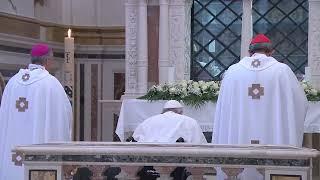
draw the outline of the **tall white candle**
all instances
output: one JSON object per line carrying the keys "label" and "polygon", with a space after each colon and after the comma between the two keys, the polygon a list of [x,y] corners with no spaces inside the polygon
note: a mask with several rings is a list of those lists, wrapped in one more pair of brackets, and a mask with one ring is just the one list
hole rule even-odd
{"label": "tall white candle", "polygon": [[73,119],[72,126],[72,130],[71,135],[73,139],[74,137],[74,127],[75,111],[75,107],[74,88],[75,87],[74,80],[74,66],[75,68],[74,61],[74,39],[75,38],[71,37],[71,29],[68,30],[68,35],[64,40],[65,47],[64,66],[64,87],[65,91],[67,94],[72,105],[73,113],[74,114]]}
{"label": "tall white candle", "polygon": [[64,66],[64,82],[65,90],[69,97],[72,103],[73,103],[73,99],[74,93],[73,95],[74,81],[74,39],[75,38],[71,37],[71,29],[69,29],[68,32],[68,37],[65,37],[64,41],[65,45],[65,49]]}

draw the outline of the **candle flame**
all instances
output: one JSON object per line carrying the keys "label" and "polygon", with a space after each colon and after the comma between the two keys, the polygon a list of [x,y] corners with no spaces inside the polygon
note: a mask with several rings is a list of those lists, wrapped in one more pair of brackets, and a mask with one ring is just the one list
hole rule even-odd
{"label": "candle flame", "polygon": [[71,38],[71,29],[68,29],[68,38]]}

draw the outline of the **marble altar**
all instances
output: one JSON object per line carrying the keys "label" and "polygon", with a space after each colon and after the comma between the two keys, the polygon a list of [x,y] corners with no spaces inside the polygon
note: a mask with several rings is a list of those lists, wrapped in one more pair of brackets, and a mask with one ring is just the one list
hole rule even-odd
{"label": "marble altar", "polygon": [[299,177],[303,180],[311,180],[312,166],[312,159],[318,156],[319,152],[313,149],[299,148],[288,146],[256,145],[221,145],[207,144],[203,145],[185,144],[160,144],[138,143],[122,143],[82,142],[75,142],[63,143],[54,143],[19,146],[13,149],[13,162],[19,166],[23,165],[25,170],[25,180],[33,180],[37,178],[38,174],[57,180],[70,179],[74,176],[79,168],[86,167],[92,172],[91,180],[103,179],[103,172],[110,167],[119,167],[122,169],[117,179],[136,179],[136,173],[139,168],[147,165],[154,166],[156,170],[160,173],[160,179],[169,179],[169,175],[173,167],[182,166],[187,167],[189,171],[193,174],[192,176],[204,177],[204,172],[208,172],[208,168],[221,167],[230,178],[241,173],[244,167],[254,167],[258,169],[265,178],[267,180],[273,175],[293,175]]}

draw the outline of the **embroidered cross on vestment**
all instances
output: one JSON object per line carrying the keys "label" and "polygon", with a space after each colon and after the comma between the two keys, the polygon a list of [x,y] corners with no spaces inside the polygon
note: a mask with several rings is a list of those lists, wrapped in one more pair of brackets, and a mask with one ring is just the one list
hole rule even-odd
{"label": "embroidered cross on vestment", "polygon": [[259,84],[252,84],[252,86],[248,88],[248,95],[252,97],[252,99],[260,99],[260,97],[264,95],[264,87],[260,87],[262,86]]}
{"label": "embroidered cross on vestment", "polygon": [[30,76],[31,75],[27,73],[22,76],[22,80],[25,81],[29,80]]}
{"label": "embroidered cross on vestment", "polygon": [[22,97],[18,97],[20,98],[16,101],[16,107],[18,110],[18,112],[25,112],[26,109],[28,109],[28,100],[27,102],[26,98]]}
{"label": "embroidered cross on vestment", "polygon": [[255,67],[253,68],[257,68],[261,65],[261,61],[258,60],[260,59],[254,59],[251,64],[251,66]]}

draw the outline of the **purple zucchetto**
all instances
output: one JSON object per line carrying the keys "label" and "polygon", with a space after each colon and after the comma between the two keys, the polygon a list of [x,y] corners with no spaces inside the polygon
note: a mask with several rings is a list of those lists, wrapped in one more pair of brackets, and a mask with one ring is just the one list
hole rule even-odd
{"label": "purple zucchetto", "polygon": [[33,57],[37,57],[47,55],[51,50],[48,45],[44,44],[37,44],[33,46],[31,52],[31,56]]}

